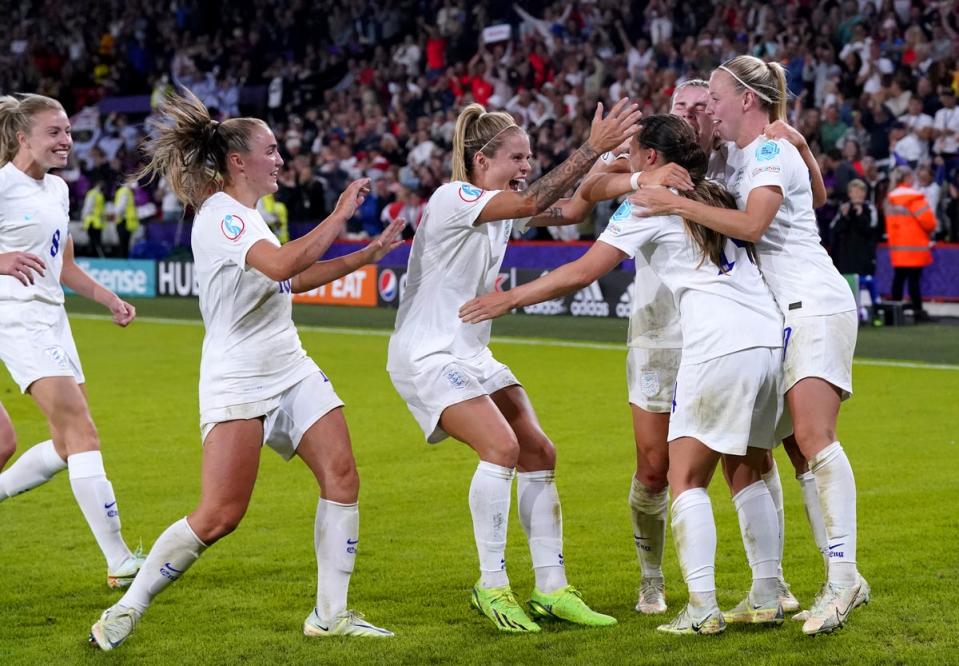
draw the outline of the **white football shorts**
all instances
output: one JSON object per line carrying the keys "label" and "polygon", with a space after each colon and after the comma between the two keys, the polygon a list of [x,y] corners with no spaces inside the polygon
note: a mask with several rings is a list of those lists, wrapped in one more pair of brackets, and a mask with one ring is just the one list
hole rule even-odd
{"label": "white football shorts", "polygon": [[693,437],[718,453],[734,455],[745,455],[747,447],[772,449],[776,444],[776,426],[782,411],[782,377],[781,370],[782,348],[756,347],[728,354],[697,364],[681,364],[678,372],[668,436],[670,442],[680,437]]}
{"label": "white football shorts", "polygon": [[506,387],[520,384],[507,365],[495,360],[488,348],[484,353],[472,359],[464,360],[445,354],[432,356],[420,364],[420,369],[414,373],[390,373],[392,382],[425,435],[427,442],[436,444],[450,436],[439,427],[440,417],[446,408],[473,398],[491,394]]}
{"label": "white football shorts", "polygon": [[37,379],[60,376],[73,377],[79,385],[85,381],[66,311],[64,307],[42,303],[17,303],[0,305],[0,357],[15,382],[24,394]]}
{"label": "white football shorts", "polygon": [[681,360],[681,348],[671,348],[653,349],[630,347],[627,356],[627,379],[629,403],[649,412],[656,413],[670,413],[672,405],[673,390]]}
{"label": "white football shorts", "polygon": [[293,456],[303,436],[307,430],[329,412],[345,405],[336,393],[329,378],[321,371],[312,374],[273,398],[246,404],[211,409],[201,414],[201,436],[204,441],[216,425],[227,421],[263,418],[263,444],[270,447],[287,461]]}

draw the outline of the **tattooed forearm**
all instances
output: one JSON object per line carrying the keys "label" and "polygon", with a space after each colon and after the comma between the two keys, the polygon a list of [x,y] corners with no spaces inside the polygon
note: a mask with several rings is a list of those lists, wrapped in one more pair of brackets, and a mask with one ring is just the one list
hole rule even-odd
{"label": "tattooed forearm", "polygon": [[554,203],[580,178],[585,175],[598,157],[598,152],[587,143],[582,146],[561,164],[532,184],[524,193],[528,197],[532,198],[540,211],[544,210]]}

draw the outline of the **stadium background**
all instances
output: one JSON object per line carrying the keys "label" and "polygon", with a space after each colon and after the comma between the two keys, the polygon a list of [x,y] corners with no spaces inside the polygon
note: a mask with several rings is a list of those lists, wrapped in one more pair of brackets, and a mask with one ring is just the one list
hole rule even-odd
{"label": "stadium background", "polygon": [[[473,460],[463,446],[426,447],[383,371],[392,308],[322,306],[351,299],[394,305],[402,290],[403,261],[396,257],[330,287],[294,312],[306,345],[346,399],[363,485],[363,544],[352,594],[354,603],[400,635],[391,645],[317,644],[298,636],[298,625],[310,603],[315,565],[308,543],[316,489],[305,470],[265,455],[254,506],[239,532],[218,546],[151,611],[151,618],[116,658],[142,663],[425,662],[861,663],[950,663],[959,651],[954,629],[959,596],[949,583],[959,574],[955,504],[959,346],[952,316],[932,325],[861,329],[855,369],[856,397],[844,408],[840,429],[859,481],[860,558],[876,599],[835,637],[810,641],[791,625],[774,632],[732,631],[718,641],[675,641],[653,634],[656,622],[631,611],[638,576],[625,501],[633,458],[623,379],[625,320],[601,315],[622,309],[629,268],[545,311],[575,310],[584,317],[509,317],[494,325],[494,351],[524,380],[547,430],[558,444],[572,579],[623,624],[609,633],[556,629],[517,641],[493,635],[465,606],[474,571],[463,484]],[[539,173],[558,163],[583,139],[594,102],[629,94],[648,112],[664,111],[675,82],[707,73],[730,54],[748,52],[786,64],[795,101],[791,117],[820,158],[831,199],[818,213],[825,243],[852,173],[869,182],[871,201],[881,201],[889,169],[921,134],[894,126],[914,97],[934,117],[943,87],[958,87],[956,2],[775,2],[523,3],[525,17],[507,2],[181,2],[170,4],[23,2],[5,9],[0,92],[37,91],[60,98],[73,116],[78,143],[68,170],[75,220],[80,220],[87,187],[102,181],[107,197],[136,165],[141,123],[159,96],[174,83],[186,84],[224,114],[250,113],[269,119],[288,158],[276,199],[285,205],[293,238],[323,217],[348,179],[371,175],[375,189],[343,240],[357,241],[383,227],[383,212],[406,217],[412,234],[424,201],[449,172],[449,140],[456,109],[473,99],[513,111],[531,133]],[[131,250],[144,264],[86,262],[96,276],[127,293],[162,297],[135,300],[141,318],[130,331],[114,330],[91,303],[67,299],[111,476],[122,501],[125,533],[149,543],[197,498],[199,461],[196,389],[201,330],[197,308],[193,290],[187,243],[190,218],[157,183],[137,191],[141,226]],[[58,482],[1,506],[0,657],[4,663],[93,662],[82,641],[97,613],[110,602],[93,542],[81,527],[66,483]],[[928,139],[926,162],[939,193],[936,262],[927,275],[943,298],[956,298],[957,182],[954,170]],[[811,599],[820,580],[819,562],[782,456],[787,516],[786,572],[801,600]],[[749,580],[734,514],[723,489],[713,489],[721,545],[717,562],[721,603],[734,602]],[[529,279],[584,249],[555,230],[513,250],[502,286]],[[0,396],[15,422],[21,447],[48,437],[41,416],[3,374]],[[509,556],[516,590],[530,587],[528,559],[516,519],[512,520]],[[684,602],[672,547],[666,552],[671,608]],[[604,224],[610,208],[601,206],[574,239],[590,239]],[[862,154],[842,156],[847,137],[857,140]],[[106,255],[124,254],[108,243]]]}

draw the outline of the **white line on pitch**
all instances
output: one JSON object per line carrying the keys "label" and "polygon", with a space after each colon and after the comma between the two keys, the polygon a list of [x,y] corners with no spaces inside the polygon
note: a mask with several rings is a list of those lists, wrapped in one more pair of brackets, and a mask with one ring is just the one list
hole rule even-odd
{"label": "white line on pitch", "polygon": [[[560,340],[504,336],[493,336],[491,342],[498,344],[504,344],[615,351],[625,351],[625,344]],[[856,365],[878,367],[889,367],[954,371],[959,371],[959,365],[926,363],[893,360],[857,358],[852,362]],[[298,330],[318,333],[375,337],[389,337],[391,331],[383,329],[369,329],[307,325],[297,324]],[[138,317],[136,321],[154,324],[190,326],[202,326],[202,320],[150,317]],[[111,317],[107,315],[76,313],[70,315],[71,318],[110,321]]]}

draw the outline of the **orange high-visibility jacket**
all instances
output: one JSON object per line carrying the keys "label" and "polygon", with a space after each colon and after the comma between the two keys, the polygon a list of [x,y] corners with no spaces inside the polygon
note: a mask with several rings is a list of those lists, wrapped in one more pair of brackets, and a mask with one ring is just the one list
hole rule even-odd
{"label": "orange high-visibility jacket", "polygon": [[898,186],[887,195],[884,208],[891,263],[893,267],[923,267],[932,263],[932,256],[929,246],[930,236],[936,226],[936,218],[923,193],[907,186]]}

